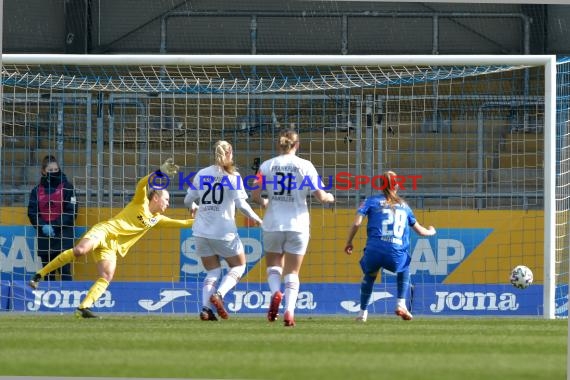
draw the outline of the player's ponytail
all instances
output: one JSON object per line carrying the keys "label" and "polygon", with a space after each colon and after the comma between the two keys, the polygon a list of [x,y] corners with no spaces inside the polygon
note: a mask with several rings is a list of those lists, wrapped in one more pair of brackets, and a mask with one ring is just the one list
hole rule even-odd
{"label": "player's ponytail", "polygon": [[282,154],[286,154],[290,152],[295,146],[299,139],[297,133],[292,129],[286,129],[281,132],[279,138],[278,144]]}
{"label": "player's ponytail", "polygon": [[382,190],[385,196],[387,202],[393,209],[396,204],[401,204],[405,203],[397,193],[398,188],[397,175],[394,171],[386,171],[383,175],[386,187],[385,185]]}
{"label": "player's ponytail", "polygon": [[234,174],[235,170],[235,166],[233,160],[229,158],[229,153],[232,152],[232,146],[229,142],[222,140],[215,142],[214,148],[215,160],[215,164],[224,169],[228,174]]}

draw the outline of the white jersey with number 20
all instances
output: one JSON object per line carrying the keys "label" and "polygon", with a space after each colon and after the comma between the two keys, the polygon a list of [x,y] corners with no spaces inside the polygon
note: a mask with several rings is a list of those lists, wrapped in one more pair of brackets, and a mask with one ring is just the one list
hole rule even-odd
{"label": "white jersey with number 20", "polygon": [[237,234],[237,229],[235,221],[235,200],[239,198],[243,199],[247,199],[247,194],[244,189],[242,179],[239,173],[229,174],[224,171],[217,165],[213,165],[200,170],[193,179],[193,185],[195,189],[189,188],[187,197],[193,199],[198,199],[199,209],[192,230],[193,235],[206,238],[224,240],[233,240]]}

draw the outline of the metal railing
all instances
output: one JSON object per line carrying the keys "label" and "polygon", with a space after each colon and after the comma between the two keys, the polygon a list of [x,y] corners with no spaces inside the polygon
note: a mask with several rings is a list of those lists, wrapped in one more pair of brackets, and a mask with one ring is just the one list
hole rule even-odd
{"label": "metal railing", "polygon": [[325,17],[341,19],[341,49],[340,53],[344,55],[349,54],[349,39],[348,22],[349,18],[432,18],[432,54],[439,54],[439,28],[441,19],[474,18],[515,18],[520,20],[523,31],[523,54],[530,54],[530,30],[531,18],[522,13],[489,13],[459,12],[409,12],[393,11],[329,12],[307,11],[260,11],[256,12],[248,11],[228,11],[224,12],[214,11],[170,11],[163,15],[161,19],[160,42],[160,53],[167,53],[168,31],[168,20],[172,18],[189,17],[223,17],[228,18],[249,17],[249,23],[251,54],[257,54],[257,44],[259,35],[258,24],[258,19],[262,17],[307,18]]}

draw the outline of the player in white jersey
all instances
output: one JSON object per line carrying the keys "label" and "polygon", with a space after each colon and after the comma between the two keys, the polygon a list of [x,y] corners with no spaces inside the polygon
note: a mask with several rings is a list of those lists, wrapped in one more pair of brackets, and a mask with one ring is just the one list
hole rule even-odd
{"label": "player in white jersey", "polygon": [[[235,211],[236,207],[248,217],[261,224],[262,220],[252,209],[246,201],[247,197],[242,178],[235,169],[233,161],[233,150],[231,144],[225,141],[219,141],[214,145],[215,164],[200,170],[193,179],[193,185],[188,190],[184,201],[186,206],[195,209],[195,202],[199,204],[192,232],[195,239],[196,251],[207,273],[203,283],[201,320],[212,321],[218,320],[212,312],[212,305],[216,308],[218,314],[223,320],[229,317],[223,302],[223,297],[238,283],[246,268],[246,260],[243,245],[239,237],[235,221]],[[224,259],[231,269],[221,280],[216,290],[216,284],[222,273],[220,258]]]}
{"label": "player in white jersey", "polygon": [[[306,198],[312,194],[322,203],[334,203],[334,196],[322,190],[324,187],[313,164],[309,161],[295,156],[299,145],[299,138],[297,133],[292,129],[281,132],[278,143],[281,155],[261,163],[255,189],[251,192],[254,201],[267,209],[263,221],[263,240],[267,269],[267,278],[272,297],[267,317],[270,322],[276,321],[283,295],[281,291],[281,281],[282,275],[285,285],[285,303],[284,326],[295,326],[294,313],[300,284],[299,273],[309,241],[310,217]],[[267,198],[262,198],[261,191],[267,191]]]}

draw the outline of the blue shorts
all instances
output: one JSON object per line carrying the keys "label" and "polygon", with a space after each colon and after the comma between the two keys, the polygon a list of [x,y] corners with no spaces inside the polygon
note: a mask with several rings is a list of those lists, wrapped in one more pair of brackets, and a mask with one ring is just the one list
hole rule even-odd
{"label": "blue shorts", "polygon": [[389,249],[384,245],[376,243],[377,244],[368,242],[364,250],[364,254],[360,261],[360,265],[364,273],[376,273],[382,268],[394,273],[401,272],[408,268],[411,262],[411,257],[406,251],[397,251]]}

